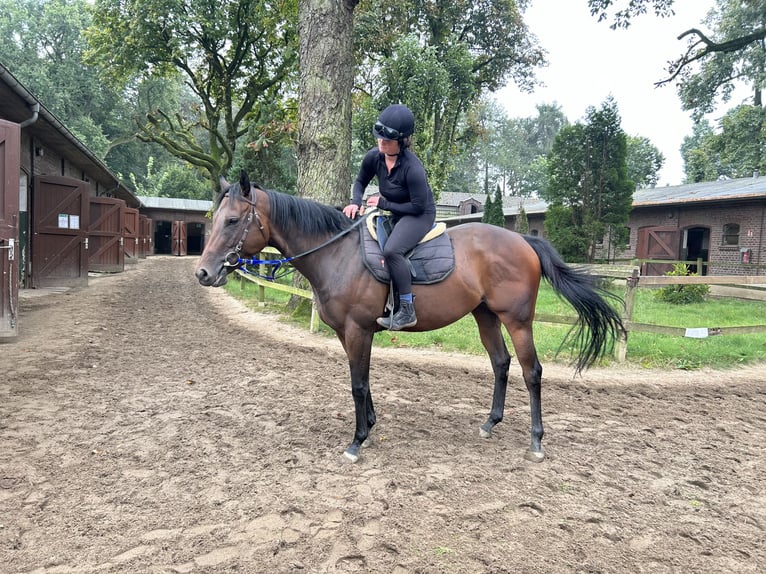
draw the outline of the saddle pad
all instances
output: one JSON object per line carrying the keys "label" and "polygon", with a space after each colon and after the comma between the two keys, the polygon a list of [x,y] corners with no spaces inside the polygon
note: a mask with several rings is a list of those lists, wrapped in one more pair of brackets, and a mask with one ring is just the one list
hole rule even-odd
{"label": "saddle pad", "polygon": [[[420,243],[407,255],[413,277],[412,284],[432,284],[443,280],[451,274],[455,265],[454,250],[451,239],[447,233],[443,233],[428,241]],[[362,225],[360,229],[362,257],[364,264],[377,280],[386,284],[390,283],[390,276],[388,271],[385,267],[380,246],[366,226]]]}

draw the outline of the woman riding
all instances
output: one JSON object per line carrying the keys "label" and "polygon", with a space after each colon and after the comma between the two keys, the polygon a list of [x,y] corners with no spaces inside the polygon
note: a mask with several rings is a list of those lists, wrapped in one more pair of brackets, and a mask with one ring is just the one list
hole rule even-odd
{"label": "woman riding", "polygon": [[404,105],[394,104],[383,110],[373,128],[373,135],[378,139],[378,145],[368,151],[363,160],[354,185],[352,203],[344,208],[343,213],[353,219],[359,213],[365,190],[373,178],[377,175],[380,195],[367,198],[367,205],[391,212],[394,226],[384,246],[383,257],[393,283],[399,294],[399,309],[391,315],[377,318],[377,322],[386,329],[399,330],[414,326],[417,322],[413,301],[411,271],[404,255],[412,250],[433,226],[436,212],[434,199],[422,162],[410,149],[415,120],[411,111]]}

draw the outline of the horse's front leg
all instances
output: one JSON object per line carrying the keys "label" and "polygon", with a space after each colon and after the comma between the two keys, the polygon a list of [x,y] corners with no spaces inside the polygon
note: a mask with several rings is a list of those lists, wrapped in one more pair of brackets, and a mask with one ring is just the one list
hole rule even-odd
{"label": "horse's front leg", "polygon": [[369,371],[373,332],[357,330],[351,332],[347,330],[341,341],[348,357],[351,377],[351,388],[355,409],[355,431],[353,440],[344,452],[344,456],[351,462],[358,462],[362,445],[367,438],[376,421],[375,413],[369,385]]}

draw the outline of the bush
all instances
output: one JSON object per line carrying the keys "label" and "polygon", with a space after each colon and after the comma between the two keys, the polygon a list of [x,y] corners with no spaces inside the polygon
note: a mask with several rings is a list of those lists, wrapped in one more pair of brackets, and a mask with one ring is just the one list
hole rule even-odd
{"label": "bush", "polygon": [[[704,302],[710,291],[709,285],[701,284],[694,284],[690,285],[673,285],[659,289],[654,296],[659,300],[667,303],[680,305]],[[674,264],[673,270],[664,274],[668,276],[687,276],[691,275],[687,264]]]}

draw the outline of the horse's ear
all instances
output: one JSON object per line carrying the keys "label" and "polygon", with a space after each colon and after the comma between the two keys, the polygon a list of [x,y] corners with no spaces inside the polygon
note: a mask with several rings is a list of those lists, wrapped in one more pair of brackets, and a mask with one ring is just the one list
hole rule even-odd
{"label": "horse's ear", "polygon": [[240,175],[240,188],[241,192],[244,197],[248,197],[250,194],[251,185],[247,173],[243,168]]}
{"label": "horse's ear", "polygon": [[221,175],[219,179],[219,183],[221,190],[221,192],[224,192],[230,187],[230,183],[222,176]]}

